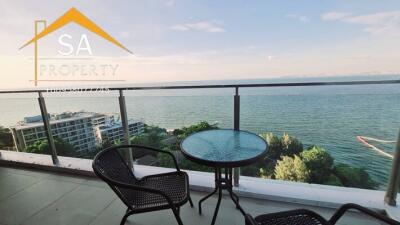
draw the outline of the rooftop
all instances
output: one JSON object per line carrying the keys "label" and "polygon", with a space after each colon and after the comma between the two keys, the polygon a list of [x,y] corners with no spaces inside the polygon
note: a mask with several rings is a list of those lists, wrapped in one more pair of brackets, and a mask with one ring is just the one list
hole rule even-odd
{"label": "rooftop", "polygon": [[[74,121],[80,119],[95,117],[103,115],[101,114],[100,114],[92,112],[65,112],[61,114],[51,114],[50,120],[50,124],[55,124],[65,122]],[[39,121],[35,120],[31,121],[33,122],[29,122],[29,118],[37,118],[41,116],[39,114],[38,116],[26,117],[24,121],[21,121],[12,128],[21,129],[25,129],[30,128],[39,127],[43,126],[43,123],[41,117]]]}
{"label": "rooftop", "polygon": [[[0,216],[0,225],[21,225],[25,224],[36,225],[71,225],[103,225],[118,224],[126,209],[123,204],[105,183],[95,178],[83,176],[69,175],[61,173],[46,172],[39,170],[22,169],[0,166]],[[241,197],[241,204],[245,211],[255,215],[299,208],[305,208],[314,210],[328,218],[333,214],[334,208],[314,207],[298,204]],[[197,208],[190,208],[189,204],[185,205],[181,211],[182,221],[187,225],[210,224],[216,201],[215,197],[205,202],[203,215],[198,214]],[[126,224],[149,225],[159,225],[161,220],[163,225],[177,224],[170,210],[131,215]],[[228,199],[224,199],[221,203],[221,207],[216,224],[227,225],[244,225],[244,219],[240,213]],[[379,223],[361,217],[358,213],[352,212],[344,217],[339,224],[366,225]],[[192,191],[192,197],[196,206],[198,201],[206,193]]]}

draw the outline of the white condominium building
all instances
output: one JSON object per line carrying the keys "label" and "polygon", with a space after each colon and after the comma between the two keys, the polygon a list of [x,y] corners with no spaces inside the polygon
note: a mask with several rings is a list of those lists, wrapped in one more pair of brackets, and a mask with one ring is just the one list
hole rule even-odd
{"label": "white condominium building", "polygon": [[[101,143],[105,142],[114,143],[119,140],[123,139],[124,135],[122,124],[118,122],[114,122],[116,123],[111,123],[100,125],[95,128],[97,140]],[[132,120],[128,122],[129,126],[129,136],[139,135],[140,134],[144,132],[144,123],[139,121],[134,121]]]}
{"label": "white condominium building", "polygon": [[[66,112],[59,114],[49,114],[52,132],[54,137],[59,137],[72,145],[77,152],[86,151],[93,151],[102,141],[105,138],[113,142],[123,137],[123,130],[121,124],[115,121],[114,115],[110,114],[103,114],[91,112]],[[24,120],[11,127],[12,133],[14,137],[15,143],[19,151],[23,151],[25,147],[33,144],[39,140],[46,139],[46,134],[41,116],[33,116],[31,117],[25,117]],[[129,135],[136,135],[142,133],[144,129],[144,124],[141,122],[129,123]]]}

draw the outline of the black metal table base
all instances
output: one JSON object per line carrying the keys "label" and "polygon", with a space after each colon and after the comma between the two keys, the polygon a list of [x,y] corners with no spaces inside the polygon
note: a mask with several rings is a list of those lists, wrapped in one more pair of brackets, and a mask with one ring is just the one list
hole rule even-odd
{"label": "black metal table base", "polygon": [[244,211],[241,207],[239,203],[239,199],[237,195],[233,192],[232,168],[224,168],[224,176],[222,176],[222,168],[215,168],[215,187],[214,191],[209,194],[201,199],[198,204],[199,204],[199,214],[202,214],[202,209],[201,205],[203,201],[204,201],[210,197],[217,192],[218,192],[218,199],[216,207],[214,213],[211,225],[214,225],[217,217],[222,197],[222,192],[223,190],[227,190],[232,200],[235,204],[237,209],[244,215],[246,215]]}

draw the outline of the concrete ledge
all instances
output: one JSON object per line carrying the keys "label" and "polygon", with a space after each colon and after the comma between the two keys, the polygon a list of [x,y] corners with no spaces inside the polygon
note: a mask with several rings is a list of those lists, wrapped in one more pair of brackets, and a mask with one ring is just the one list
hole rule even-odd
{"label": "concrete ledge", "polygon": [[[385,204],[383,200],[385,192],[383,191],[341,187],[315,184],[301,183],[240,176],[240,187],[234,187],[235,191],[239,196],[276,201],[294,203],[313,206],[332,208],[337,208],[341,205],[349,202],[356,203],[371,208],[384,211],[391,217],[400,221],[400,206],[395,207]],[[30,168],[88,176],[95,176],[91,166],[93,160],[67,157],[58,157],[60,162],[59,165],[53,165],[50,156],[37,154],[0,150],[0,165],[15,166]],[[198,191],[211,191],[214,187],[214,174],[210,173],[189,170],[185,172],[189,173],[191,189]],[[174,169],[149,166],[139,165],[135,165],[135,174],[139,177],[157,173],[161,173],[173,171]],[[398,197],[396,202],[400,202],[400,197]]]}

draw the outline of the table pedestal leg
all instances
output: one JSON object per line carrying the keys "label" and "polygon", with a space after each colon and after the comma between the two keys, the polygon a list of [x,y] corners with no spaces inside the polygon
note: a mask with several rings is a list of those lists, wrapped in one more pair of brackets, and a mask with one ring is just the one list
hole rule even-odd
{"label": "table pedestal leg", "polygon": [[213,192],[212,192],[206,196],[201,199],[198,204],[199,208],[199,214],[202,214],[202,210],[201,203],[210,197],[217,192],[218,188],[216,187]]}
{"label": "table pedestal leg", "polygon": [[212,221],[212,223],[210,224],[214,225],[217,217],[221,201],[222,197],[222,190],[220,187],[218,190],[218,199],[216,207],[214,213]]}
{"label": "table pedestal leg", "polygon": [[225,168],[224,171],[224,178],[222,175],[222,169],[220,168],[215,168],[215,188],[213,192],[202,198],[199,202],[199,214],[202,214],[202,210],[201,206],[202,202],[209,198],[210,197],[218,191],[218,198],[216,207],[214,213],[211,225],[214,225],[217,217],[222,197],[222,190],[227,190],[232,200],[235,204],[237,209],[239,209],[244,216],[246,214],[239,204],[239,198],[233,191],[233,189],[232,168]]}

